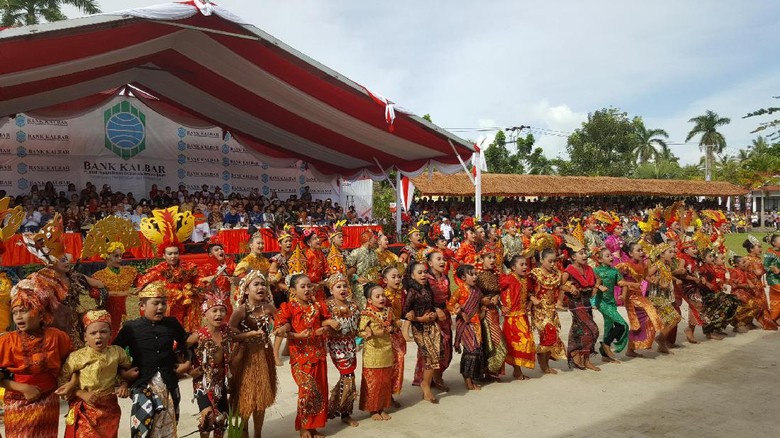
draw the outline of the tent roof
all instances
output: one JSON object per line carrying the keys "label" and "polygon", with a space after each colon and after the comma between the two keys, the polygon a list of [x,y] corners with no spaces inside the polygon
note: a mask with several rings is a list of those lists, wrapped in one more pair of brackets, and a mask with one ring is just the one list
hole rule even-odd
{"label": "tent roof", "polygon": [[0,52],[8,62],[0,63],[0,115],[7,116],[22,112],[77,110],[101,100],[100,95],[128,85],[187,115],[230,131],[245,146],[269,157],[302,159],[326,174],[337,173],[349,179],[363,176],[382,177],[377,161],[385,170],[394,167],[411,177],[431,166],[446,174],[462,170],[453,148],[466,160],[474,150],[471,144],[400,108],[388,100],[306,56],[217,5],[201,0],[195,0],[30,26],[0,30]]}
{"label": "tent roof", "polygon": [[[638,179],[607,177],[561,176],[506,174],[494,174],[482,173],[482,196],[540,196],[544,197],[567,196],[634,195],[659,196],[727,196],[746,195],[748,190],[724,181],[667,180]],[[425,195],[456,196],[474,196],[474,187],[466,173],[453,175],[435,174],[431,177],[423,175],[412,180],[416,187]]]}

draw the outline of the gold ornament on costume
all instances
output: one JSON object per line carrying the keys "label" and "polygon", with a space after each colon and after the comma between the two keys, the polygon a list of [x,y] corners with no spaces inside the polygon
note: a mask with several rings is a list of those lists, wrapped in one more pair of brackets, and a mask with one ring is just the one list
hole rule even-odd
{"label": "gold ornament on costume", "polygon": [[290,281],[294,275],[306,273],[306,259],[304,255],[300,245],[296,245],[290,256],[287,261],[288,271],[288,275],[284,282],[290,287]]}
{"label": "gold ornament on costume", "polygon": [[342,228],[346,225],[347,221],[346,219],[341,219],[343,220],[336,221],[332,226],[332,230],[328,235],[328,239],[330,240],[339,235],[342,235]]}
{"label": "gold ornament on costume", "polygon": [[142,218],[140,226],[141,231],[148,240],[156,246],[158,255],[163,254],[166,247],[174,246],[181,247],[184,241],[190,238],[195,224],[195,218],[190,211],[179,212],[179,206],[175,206],[165,209],[156,209],[152,211],[153,217],[149,218]]}
{"label": "gold ornament on costume", "polygon": [[585,240],[584,235],[584,230],[581,221],[577,219],[571,233],[572,237],[576,238],[579,242],[584,243]]}
{"label": "gold ornament on costume", "polygon": [[138,294],[139,299],[158,298],[167,298],[167,294],[166,286],[164,281],[156,281],[149,283],[141,289]]}
{"label": "gold ornament on costume", "polygon": [[576,253],[585,248],[583,241],[572,235],[565,234],[563,235],[564,239],[566,245],[570,247],[574,253]]}
{"label": "gold ornament on costume", "polygon": [[336,245],[331,245],[327,255],[326,261],[329,268],[330,274],[341,273],[346,272],[346,266],[344,260],[340,251],[334,246]]}
{"label": "gold ornament on costume", "polygon": [[136,231],[130,221],[116,216],[108,216],[95,224],[86,236],[80,258],[87,259],[99,254],[103,259],[108,258],[108,255],[117,249],[121,249],[123,253],[126,248],[136,247],[140,245],[140,240]]}
{"label": "gold ornament on costume", "polygon": [[673,222],[679,221],[682,215],[681,212],[684,205],[684,201],[675,201],[673,204],[665,208],[663,211],[662,217],[666,226],[671,226]]}
{"label": "gold ornament on costume", "polygon": [[62,258],[65,254],[62,240],[62,234],[64,230],[62,219],[60,213],[55,213],[54,217],[36,233],[24,233],[23,237],[27,250],[45,263],[51,263]]}
{"label": "gold ornament on costume", "polygon": [[4,198],[0,199],[0,242],[9,239],[19,228],[23,222],[25,217],[23,206],[16,206],[13,208],[8,209],[11,199],[9,196]]}

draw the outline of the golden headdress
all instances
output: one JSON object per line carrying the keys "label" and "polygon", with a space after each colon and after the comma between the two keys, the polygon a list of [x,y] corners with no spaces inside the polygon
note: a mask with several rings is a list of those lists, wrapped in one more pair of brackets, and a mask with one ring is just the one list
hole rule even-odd
{"label": "golden headdress", "polygon": [[525,248],[523,252],[523,256],[530,257],[537,253],[540,253],[546,249],[551,249],[555,247],[555,241],[551,234],[544,232],[534,234],[531,238],[531,242],[528,248]]}
{"label": "golden headdress", "polygon": [[82,318],[84,328],[85,328],[94,323],[102,322],[107,324],[112,325],[112,320],[110,314],[105,310],[88,310]]}
{"label": "golden headdress", "polygon": [[332,226],[332,230],[330,231],[328,235],[328,239],[331,240],[335,237],[339,235],[342,235],[342,227],[346,225],[347,221],[346,219],[341,219],[343,220],[336,221]]}
{"label": "golden headdress", "polygon": [[167,247],[175,246],[183,251],[183,242],[190,238],[195,224],[195,218],[190,211],[179,212],[179,206],[175,206],[164,209],[156,209],[152,211],[153,217],[149,218],[142,218],[140,225],[141,231],[148,240],[156,246],[158,256],[162,255]]}
{"label": "golden headdress", "polygon": [[716,228],[727,222],[727,218],[724,212],[719,210],[713,210],[710,209],[701,211],[701,215],[710,219],[713,223]]}
{"label": "golden headdress", "polygon": [[673,223],[679,221],[682,215],[681,212],[682,208],[684,205],[684,201],[675,201],[673,204],[665,208],[662,215],[664,222],[667,227],[671,226]]}
{"label": "golden headdress", "polygon": [[81,258],[86,259],[98,255],[105,259],[114,251],[120,249],[123,254],[126,248],[140,246],[140,241],[138,234],[129,220],[112,215],[98,221],[89,231],[85,239],[81,255]]}
{"label": "golden headdress", "polygon": [[582,225],[582,221],[578,220],[580,219],[575,219],[573,224],[572,229],[571,235],[576,239],[582,244],[585,240],[584,235],[584,230]]}
{"label": "golden headdress", "polygon": [[306,273],[306,258],[301,249],[301,245],[295,245],[295,247],[287,261],[288,270],[288,274],[285,280],[286,285],[287,284],[288,288],[291,287],[290,281],[294,275]]}
{"label": "golden headdress", "polygon": [[675,247],[672,243],[664,242],[654,246],[648,255],[653,261],[657,260],[663,253],[670,249],[675,249]]}
{"label": "golden headdress", "polygon": [[563,237],[566,245],[575,253],[585,248],[583,241],[584,239],[582,240],[574,236],[575,235],[564,234]]}
{"label": "golden headdress", "polygon": [[164,281],[160,280],[161,281],[154,281],[147,284],[139,291],[138,295],[139,299],[160,298],[167,298],[168,293],[166,289],[166,285]]}
{"label": "golden headdress", "polygon": [[336,248],[335,245],[331,245],[327,255],[326,260],[329,270],[330,274],[338,273],[342,273],[346,272],[346,267],[344,259],[339,249]]}
{"label": "golden headdress", "polygon": [[638,221],[637,225],[641,231],[645,234],[652,233],[659,229],[662,216],[662,212],[660,207],[657,207],[650,212],[649,213],[647,219],[644,221]]}
{"label": "golden headdress", "polygon": [[65,254],[64,247],[62,240],[62,234],[64,230],[62,219],[59,213],[55,213],[54,217],[36,233],[24,233],[23,237],[27,250],[45,263],[51,263],[62,258]]}
{"label": "golden headdress", "polygon": [[8,209],[11,199],[9,196],[4,198],[0,199],[0,249],[2,246],[2,242],[10,238],[20,227],[25,217],[23,208],[18,205],[13,208]]}
{"label": "golden headdress", "polygon": [[615,229],[620,223],[620,218],[616,214],[608,212],[602,210],[598,210],[592,214],[592,217],[603,224],[605,226],[605,230],[610,233],[613,233]]}
{"label": "golden headdress", "polygon": [[326,279],[328,286],[329,289],[332,289],[337,283],[342,281],[347,283],[348,285],[349,283],[345,275],[340,272],[336,272],[338,273],[333,274]]}

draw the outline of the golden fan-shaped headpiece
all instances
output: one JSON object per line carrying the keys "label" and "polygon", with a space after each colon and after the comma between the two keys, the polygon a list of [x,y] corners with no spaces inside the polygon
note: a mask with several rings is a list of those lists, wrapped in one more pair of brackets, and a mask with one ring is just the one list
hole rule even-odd
{"label": "golden fan-shaped headpiece", "polygon": [[331,245],[326,258],[328,268],[331,275],[337,273],[346,274],[346,267],[344,259],[339,249],[336,248],[335,245]]}
{"label": "golden fan-shaped headpiece", "polygon": [[162,255],[167,247],[174,246],[179,247],[181,251],[183,246],[183,242],[190,238],[195,224],[195,218],[190,211],[179,212],[179,206],[175,206],[165,209],[156,209],[152,211],[153,217],[149,218],[142,218],[140,226],[141,231],[148,240],[156,246],[158,255]]}
{"label": "golden fan-shaped headpiece", "polygon": [[5,241],[11,237],[19,228],[24,220],[24,209],[20,206],[16,206],[12,208],[9,208],[11,197],[6,197],[1,199],[0,200],[0,242]]}
{"label": "golden fan-shaped headpiece", "polygon": [[106,254],[110,253],[121,246],[122,251],[126,248],[136,247],[140,245],[140,241],[138,234],[129,220],[112,215],[98,221],[89,231],[85,239],[81,255],[83,259],[90,258],[96,255],[106,258]]}
{"label": "golden fan-shaped headpiece", "polygon": [[54,217],[36,233],[24,233],[23,237],[27,250],[45,263],[51,263],[62,258],[65,254],[64,245],[61,239],[64,229],[61,214],[55,213]]}

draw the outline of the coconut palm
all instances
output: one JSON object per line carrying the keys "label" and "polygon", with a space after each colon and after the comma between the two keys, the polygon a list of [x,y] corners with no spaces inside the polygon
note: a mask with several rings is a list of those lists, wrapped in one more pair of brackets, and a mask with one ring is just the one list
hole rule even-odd
{"label": "coconut palm", "polygon": [[756,139],[752,140],[752,144],[748,148],[751,155],[753,154],[758,155],[763,154],[768,152],[771,146],[767,142],[763,136],[758,136]]}
{"label": "coconut palm", "polygon": [[708,182],[711,178],[711,165],[715,154],[721,154],[726,146],[726,142],[725,138],[721,133],[717,131],[718,127],[727,125],[731,122],[730,118],[721,117],[716,113],[708,109],[703,115],[689,119],[689,123],[695,123],[685,140],[687,142],[697,135],[701,134],[701,138],[699,142],[699,147],[705,154],[705,178]]}
{"label": "coconut palm", "polygon": [[60,9],[64,5],[71,5],[83,12],[89,14],[94,14],[102,12],[101,11],[96,0],[0,0],[0,12],[2,16],[0,19],[0,24],[6,27],[38,24],[43,20],[47,22],[57,21],[67,19]]}
{"label": "coconut palm", "polygon": [[657,161],[661,150],[668,150],[668,146],[662,138],[669,138],[668,133],[662,129],[647,129],[641,119],[637,118],[635,121],[635,129],[634,136],[637,142],[633,154],[638,165],[646,163],[652,159]]}

